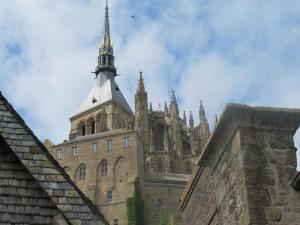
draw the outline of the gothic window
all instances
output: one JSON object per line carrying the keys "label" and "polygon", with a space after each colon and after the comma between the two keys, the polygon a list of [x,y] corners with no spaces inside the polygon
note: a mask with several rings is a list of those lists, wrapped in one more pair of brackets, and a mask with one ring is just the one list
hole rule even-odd
{"label": "gothic window", "polygon": [[58,160],[62,158],[62,149],[57,149],[56,154],[57,161]]}
{"label": "gothic window", "polygon": [[84,136],[86,135],[86,127],[84,122],[81,122],[78,127],[79,133],[79,135]]}
{"label": "gothic window", "polygon": [[124,137],[123,140],[123,146],[124,148],[128,148],[129,144],[129,137]]}
{"label": "gothic window", "polygon": [[110,202],[112,201],[112,191],[108,191],[107,194],[107,201]]}
{"label": "gothic window", "polygon": [[191,174],[192,172],[192,166],[190,162],[189,161],[185,163],[185,172],[184,170],[185,174]]}
{"label": "gothic window", "polygon": [[104,160],[101,164],[101,176],[107,176],[107,162],[105,161]]}
{"label": "gothic window", "polygon": [[164,151],[164,126],[162,124],[158,124],[156,127],[155,132],[155,137],[156,151]]}
{"label": "gothic window", "polygon": [[83,164],[81,164],[78,170],[78,179],[81,180],[85,180],[86,178],[86,166]]}
{"label": "gothic window", "polygon": [[94,118],[90,118],[87,122],[87,132],[85,132],[89,135],[90,134],[95,134],[95,122]]}
{"label": "gothic window", "polygon": [[158,158],[157,161],[157,172],[161,173],[165,172],[163,170],[163,164],[162,159]]}

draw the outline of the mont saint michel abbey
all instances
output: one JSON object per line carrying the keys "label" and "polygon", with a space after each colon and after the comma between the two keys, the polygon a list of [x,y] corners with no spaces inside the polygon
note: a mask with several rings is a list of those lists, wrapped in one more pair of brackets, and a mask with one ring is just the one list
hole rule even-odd
{"label": "mont saint michel abbey", "polygon": [[229,103],[224,109],[211,134],[202,103],[200,102],[199,114],[200,124],[195,126],[192,114],[187,121],[185,112],[181,118],[174,91],[169,102],[165,104],[164,109],[153,110],[148,101],[147,89],[140,74],[135,95],[135,107],[134,112],[128,104],[117,84],[112,41],[110,35],[108,9],[106,2],[103,38],[99,48],[98,63],[95,71],[96,77],[94,86],[76,114],[70,118],[71,126],[68,140],[56,145],[49,140],[42,143],[34,134],[14,108],[0,92],[0,225],[201,225],[300,225],[300,173],[297,169],[296,149],[294,142],[294,136],[300,125],[300,109],[260,107]]}
{"label": "mont saint michel abbey", "polygon": [[[191,112],[187,120],[185,113],[180,117],[179,108],[173,91],[169,104],[165,102],[164,109],[153,110],[147,96],[146,85],[140,72],[135,95],[135,114],[124,97],[117,83],[112,41],[110,34],[108,8],[106,4],[105,11],[103,38],[99,47],[98,63],[95,72],[96,78],[94,86],[81,106],[78,112],[70,118],[71,127],[68,141],[55,145],[49,145],[50,152],[80,189],[90,198],[103,214],[107,221],[113,225],[125,225],[129,224],[131,214],[137,211],[144,215],[147,225],[157,225],[163,218],[176,221],[180,218],[179,209],[180,195],[191,176],[195,161],[206,141],[210,135],[209,126],[205,116],[205,112],[201,102],[199,113],[200,125],[194,125],[194,120]],[[134,207],[130,206],[130,201],[135,201]],[[140,196],[140,205],[137,203]]]}

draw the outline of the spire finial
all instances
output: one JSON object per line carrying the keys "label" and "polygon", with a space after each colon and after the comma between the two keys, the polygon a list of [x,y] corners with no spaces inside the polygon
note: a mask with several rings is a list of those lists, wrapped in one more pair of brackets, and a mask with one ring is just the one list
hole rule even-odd
{"label": "spire finial", "polygon": [[199,115],[200,121],[204,119],[205,117],[205,112],[202,100],[200,100]]}
{"label": "spire finial", "polygon": [[172,90],[171,102],[171,106],[175,109],[175,113],[177,114],[178,117],[179,113],[177,101],[175,96],[175,92],[176,91]]}
{"label": "spire finial", "polygon": [[114,62],[113,49],[112,43],[110,35],[109,17],[108,8],[108,1],[106,0],[105,12],[104,23],[104,28],[102,40],[99,49],[98,64],[98,68],[109,67],[113,71],[111,72],[115,72]]}
{"label": "spire finial", "polygon": [[149,110],[151,113],[153,111],[152,104],[150,101]]}
{"label": "spire finial", "polygon": [[138,83],[138,85],[137,92],[144,93],[145,91],[144,82],[142,74],[142,72],[140,72]]}

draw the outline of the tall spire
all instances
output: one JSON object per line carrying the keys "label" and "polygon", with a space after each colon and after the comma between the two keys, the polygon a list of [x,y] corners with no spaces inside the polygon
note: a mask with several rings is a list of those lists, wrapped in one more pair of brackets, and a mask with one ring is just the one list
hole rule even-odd
{"label": "tall spire", "polygon": [[107,70],[113,72],[116,76],[116,70],[114,66],[113,46],[112,43],[110,35],[109,17],[108,8],[108,1],[106,0],[105,13],[104,24],[104,28],[103,35],[101,43],[99,47],[98,66],[96,69],[96,76],[101,71]]}
{"label": "tall spire", "polygon": [[205,111],[203,105],[202,100],[200,100],[199,115],[200,122],[201,120],[202,122],[205,118],[206,120],[205,115]]}
{"label": "tall spire", "polygon": [[176,114],[179,115],[179,111],[177,101],[176,99],[174,90],[172,90],[171,102],[171,106],[174,107]]}

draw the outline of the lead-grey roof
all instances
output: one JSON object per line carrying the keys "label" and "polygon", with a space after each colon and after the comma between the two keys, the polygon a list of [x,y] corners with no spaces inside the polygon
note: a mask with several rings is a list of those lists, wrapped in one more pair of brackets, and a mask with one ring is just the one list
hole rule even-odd
{"label": "lead-grey roof", "polygon": [[46,192],[48,196],[62,213],[65,219],[67,219],[70,224],[79,225],[108,225],[102,214],[98,210],[96,206],[83,194],[48,151],[44,145],[37,138],[23,120],[0,92],[0,136],[11,150],[34,178],[41,188]]}
{"label": "lead-grey roof", "polygon": [[129,105],[123,95],[120,89],[116,83],[114,79],[108,79],[104,82],[100,84],[97,79],[96,83],[90,92],[88,96],[84,101],[80,108],[79,113],[83,112],[92,108],[98,105],[102,104],[111,100],[113,100],[120,104],[123,108],[125,108],[128,112],[133,113]]}

